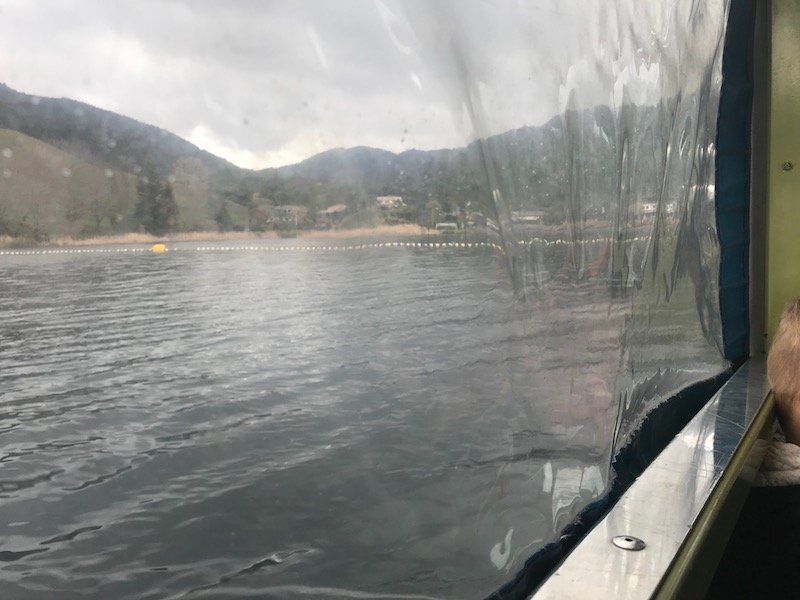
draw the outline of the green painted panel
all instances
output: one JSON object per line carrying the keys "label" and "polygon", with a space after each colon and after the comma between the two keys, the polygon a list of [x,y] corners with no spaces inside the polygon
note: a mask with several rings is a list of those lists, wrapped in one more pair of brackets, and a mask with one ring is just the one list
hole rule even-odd
{"label": "green painted panel", "polygon": [[766,311],[768,344],[775,330],[779,316],[784,306],[791,298],[800,295],[800,0],[773,0],[771,74],[769,177],[767,252],[767,294]]}

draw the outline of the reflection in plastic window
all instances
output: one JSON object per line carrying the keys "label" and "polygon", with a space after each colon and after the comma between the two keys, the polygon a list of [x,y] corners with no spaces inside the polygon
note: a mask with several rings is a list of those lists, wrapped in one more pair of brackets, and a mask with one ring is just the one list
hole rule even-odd
{"label": "reflection in plastic window", "polygon": [[718,252],[714,209],[714,144],[727,2],[597,2],[571,7],[559,2],[377,2],[214,3],[154,2],[143,12],[129,4],[86,3],[79,13],[66,7],[4,6],[0,33],[16,51],[0,94],[0,284],[3,409],[0,418],[3,595],[45,598],[57,591],[110,597],[263,595],[270,597],[483,597],[499,588],[611,484],[614,457],[652,409],[681,388],[724,371],[717,291]]}

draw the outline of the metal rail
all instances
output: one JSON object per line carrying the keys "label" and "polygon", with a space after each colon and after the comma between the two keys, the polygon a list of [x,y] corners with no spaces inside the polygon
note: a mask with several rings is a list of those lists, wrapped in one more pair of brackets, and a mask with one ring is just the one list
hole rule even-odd
{"label": "metal rail", "polygon": [[702,597],[715,569],[774,429],[774,413],[766,377],[764,359],[758,358],[746,362],[672,441],[610,511],[534,594],[535,599],[590,599],[605,598],[626,599]]}

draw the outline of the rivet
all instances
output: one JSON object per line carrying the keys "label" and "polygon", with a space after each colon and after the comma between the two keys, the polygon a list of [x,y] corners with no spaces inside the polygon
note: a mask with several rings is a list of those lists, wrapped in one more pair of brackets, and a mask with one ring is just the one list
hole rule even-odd
{"label": "rivet", "polygon": [[794,166],[792,162],[788,161],[787,161],[783,163],[782,168],[785,171],[790,171],[792,170]]}
{"label": "rivet", "polygon": [[620,549],[631,551],[638,551],[643,550],[646,546],[644,541],[636,537],[629,535],[619,535],[612,538],[612,543]]}

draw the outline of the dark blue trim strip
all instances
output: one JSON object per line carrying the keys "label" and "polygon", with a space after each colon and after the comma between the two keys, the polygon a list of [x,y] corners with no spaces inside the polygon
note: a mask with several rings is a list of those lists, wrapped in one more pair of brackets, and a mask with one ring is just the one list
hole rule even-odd
{"label": "dark blue trim strip", "polygon": [[756,3],[749,0],[731,0],[727,26],[722,71],[723,78],[717,125],[715,195],[717,229],[720,246],[719,299],[725,358],[735,364],[745,361],[749,354],[749,234],[751,131],[751,117],[753,94],[753,52]]}

